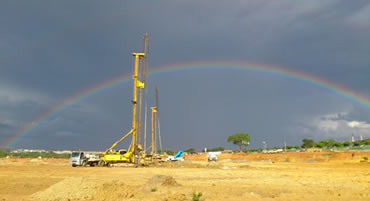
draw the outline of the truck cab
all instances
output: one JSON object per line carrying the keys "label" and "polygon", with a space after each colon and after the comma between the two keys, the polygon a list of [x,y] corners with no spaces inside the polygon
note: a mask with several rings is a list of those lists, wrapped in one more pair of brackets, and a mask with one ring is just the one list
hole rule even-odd
{"label": "truck cab", "polygon": [[71,163],[72,167],[81,166],[85,166],[86,164],[86,158],[84,152],[72,152],[70,160],[70,165]]}
{"label": "truck cab", "polygon": [[79,151],[80,152],[72,152],[72,153],[71,157],[70,162],[73,168],[74,167],[78,166],[82,166],[84,167],[88,165],[89,166],[94,166],[99,164],[100,159],[98,155],[94,153],[87,153]]}

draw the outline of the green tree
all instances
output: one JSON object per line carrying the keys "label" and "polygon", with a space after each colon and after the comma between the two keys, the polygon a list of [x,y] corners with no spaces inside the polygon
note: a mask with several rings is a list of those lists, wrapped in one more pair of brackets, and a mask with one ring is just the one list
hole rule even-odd
{"label": "green tree", "polygon": [[206,150],[209,152],[214,152],[219,151],[223,151],[226,149],[223,147],[217,147],[215,148],[210,148]]}
{"label": "green tree", "polygon": [[314,147],[314,140],[310,139],[304,139],[302,140],[303,144],[300,146],[303,148],[310,148]]}
{"label": "green tree", "polygon": [[349,141],[345,141],[344,143],[343,141],[343,146],[347,147],[351,145],[351,142]]}
{"label": "green tree", "polygon": [[343,147],[343,143],[341,142],[335,142],[334,145],[334,147]]}
{"label": "green tree", "polygon": [[328,139],[326,142],[326,144],[327,142],[326,147],[330,148],[334,147],[335,142],[336,141],[332,139]]}
{"label": "green tree", "polygon": [[187,153],[192,153],[196,152],[194,148],[190,148],[183,151]]}
{"label": "green tree", "polygon": [[363,144],[363,142],[361,141],[356,141],[355,143],[354,141],[354,146],[359,146]]}
{"label": "green tree", "polygon": [[368,141],[364,141],[364,145],[370,145],[370,140]]}
{"label": "green tree", "polygon": [[249,145],[250,141],[250,136],[246,133],[237,133],[233,135],[228,136],[227,142],[232,142],[234,144],[239,146],[241,152],[242,148],[243,147],[247,147]]}
{"label": "green tree", "polygon": [[0,149],[0,158],[5,157],[9,155],[10,151],[6,149]]}
{"label": "green tree", "polygon": [[289,150],[293,148],[294,147],[289,145],[285,147],[288,149]]}
{"label": "green tree", "polygon": [[170,150],[158,150],[158,153],[163,154],[165,153],[170,155],[174,155],[176,153],[174,151]]}
{"label": "green tree", "polygon": [[329,140],[323,140],[315,144],[316,147],[321,148],[332,148],[334,146],[335,142],[335,140],[331,139],[327,139]]}
{"label": "green tree", "polygon": [[297,151],[300,147],[297,145],[293,147],[296,149]]}
{"label": "green tree", "polygon": [[317,143],[316,142],[315,147],[321,148],[325,147],[326,143],[325,143],[322,141],[321,141]]}

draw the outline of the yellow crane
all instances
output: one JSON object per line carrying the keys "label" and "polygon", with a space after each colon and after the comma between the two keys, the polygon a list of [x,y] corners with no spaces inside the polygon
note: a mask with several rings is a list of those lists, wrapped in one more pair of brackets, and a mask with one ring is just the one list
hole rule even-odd
{"label": "yellow crane", "polygon": [[[134,52],[133,55],[135,58],[134,70],[133,79],[134,86],[133,87],[133,98],[132,102],[133,106],[132,121],[132,129],[121,138],[117,141],[109,148],[104,152],[101,153],[101,158],[100,165],[104,165],[108,166],[113,163],[126,162],[133,163],[137,163],[136,156],[138,152],[142,150],[141,144],[137,142],[137,133],[138,131],[136,127],[137,121],[136,123],[137,115],[137,88],[144,88],[145,84],[138,79],[139,64],[139,60],[145,56],[145,53],[138,53]],[[115,147],[127,137],[132,134],[132,142],[128,149],[122,149],[115,151],[112,149]]]}

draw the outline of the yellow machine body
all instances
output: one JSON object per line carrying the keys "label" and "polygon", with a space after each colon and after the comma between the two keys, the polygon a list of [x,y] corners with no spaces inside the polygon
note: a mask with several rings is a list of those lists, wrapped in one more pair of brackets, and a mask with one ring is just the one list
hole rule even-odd
{"label": "yellow machine body", "polygon": [[115,152],[111,152],[103,154],[104,155],[100,158],[104,161],[109,162],[131,162],[130,160],[132,153],[133,152],[127,152],[127,150],[125,149],[120,149],[119,151]]}

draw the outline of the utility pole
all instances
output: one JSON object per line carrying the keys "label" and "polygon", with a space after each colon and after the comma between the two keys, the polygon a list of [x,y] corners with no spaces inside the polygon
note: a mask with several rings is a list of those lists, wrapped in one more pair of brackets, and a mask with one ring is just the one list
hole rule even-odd
{"label": "utility pole", "polygon": [[267,152],[267,144],[264,140],[262,143],[264,144],[264,151]]}
{"label": "utility pole", "polygon": [[286,153],[286,142],[284,140],[284,150]]}

